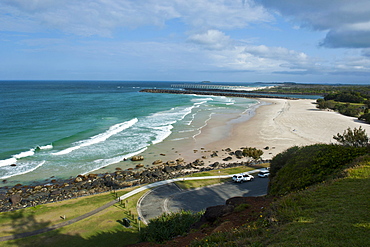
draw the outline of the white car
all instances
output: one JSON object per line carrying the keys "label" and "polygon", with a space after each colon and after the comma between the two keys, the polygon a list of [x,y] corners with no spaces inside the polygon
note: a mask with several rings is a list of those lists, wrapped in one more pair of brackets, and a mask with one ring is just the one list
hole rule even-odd
{"label": "white car", "polygon": [[239,183],[245,182],[252,181],[254,178],[255,177],[246,173],[240,173],[242,174],[237,174],[233,175],[232,180],[235,182],[241,182]]}
{"label": "white car", "polygon": [[269,176],[270,172],[269,170],[262,170],[264,171],[260,171],[258,174],[259,177],[264,178]]}

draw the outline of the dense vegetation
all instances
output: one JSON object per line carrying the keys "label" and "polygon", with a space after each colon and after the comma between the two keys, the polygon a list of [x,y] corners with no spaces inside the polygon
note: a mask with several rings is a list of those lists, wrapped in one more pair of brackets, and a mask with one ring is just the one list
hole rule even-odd
{"label": "dense vegetation", "polygon": [[295,146],[275,156],[271,162],[270,169],[271,173],[270,174],[269,193],[273,195],[281,195],[304,189],[311,185],[316,184],[339,175],[348,164],[356,158],[367,153],[367,148],[365,147],[360,148],[356,147],[337,145],[320,144],[310,145],[311,146],[299,147]]}
{"label": "dense vegetation", "polygon": [[368,93],[370,92],[357,92],[352,91],[348,92],[344,92],[332,93],[327,95],[322,99],[317,99],[317,107],[320,109],[331,109],[337,111],[342,114],[348,116],[357,117],[361,120],[363,120],[368,123],[370,123],[369,118],[370,99]]}
{"label": "dense vegetation", "polygon": [[201,215],[202,217],[203,212],[195,213],[188,211],[179,211],[181,212],[170,213],[166,214],[166,213],[154,219],[150,220],[149,225],[140,232],[140,236],[143,241],[148,241],[153,242],[162,243],[167,240],[171,239],[176,236],[186,234],[189,230],[191,225],[200,220]]}
{"label": "dense vegetation", "polygon": [[370,98],[370,86],[352,85],[334,85],[312,84],[308,84],[286,83],[282,84],[272,88],[268,88],[257,90],[259,92],[271,93],[286,94],[299,94],[318,95],[325,96],[330,94],[334,94],[342,92],[352,92],[356,94],[360,94],[363,98]]}
{"label": "dense vegetation", "polygon": [[317,100],[317,107],[320,109],[331,109],[347,116],[356,117],[360,120],[370,123],[370,114],[369,110],[370,106],[370,86],[351,85],[345,85],[341,86],[335,85],[325,85],[303,84],[287,83],[276,87],[258,90],[260,92],[268,93],[291,94],[312,94],[324,96]]}

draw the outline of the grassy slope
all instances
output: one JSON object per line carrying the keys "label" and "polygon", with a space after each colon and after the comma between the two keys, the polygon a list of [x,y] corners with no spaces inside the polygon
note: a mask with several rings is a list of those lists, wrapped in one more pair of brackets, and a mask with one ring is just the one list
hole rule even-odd
{"label": "grassy slope", "polygon": [[347,177],[316,185],[305,190],[290,194],[285,196],[273,203],[272,207],[264,212],[259,221],[254,224],[249,224],[237,229],[230,229],[230,231],[225,233],[216,233],[209,236],[200,241],[194,241],[192,246],[305,246],[367,246],[370,242],[370,197],[368,191],[370,187],[370,162],[365,162],[358,167],[349,169]]}
{"label": "grassy slope", "polygon": [[277,218],[286,223],[276,228],[276,232],[270,237],[270,246],[367,246],[370,242],[370,197],[368,189],[370,188],[370,162],[360,167],[348,169],[349,176],[343,179],[338,179],[327,184],[323,184],[298,193],[293,194],[282,199],[278,207],[277,214]]}

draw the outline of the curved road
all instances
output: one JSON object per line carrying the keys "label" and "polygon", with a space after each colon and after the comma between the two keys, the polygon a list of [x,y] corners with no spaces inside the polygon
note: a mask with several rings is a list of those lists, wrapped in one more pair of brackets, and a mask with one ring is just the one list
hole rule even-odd
{"label": "curved road", "polygon": [[254,180],[250,182],[240,183],[227,182],[227,183],[210,186],[191,190],[182,190],[173,183],[160,186],[148,192],[139,200],[137,210],[143,222],[146,223],[151,219],[156,217],[166,212],[166,213],[178,211],[182,209],[185,210],[190,210],[196,212],[206,209],[208,207],[218,205],[224,205],[226,200],[232,197],[239,196],[261,196],[267,194],[268,180],[267,178],[260,178],[256,176]]}

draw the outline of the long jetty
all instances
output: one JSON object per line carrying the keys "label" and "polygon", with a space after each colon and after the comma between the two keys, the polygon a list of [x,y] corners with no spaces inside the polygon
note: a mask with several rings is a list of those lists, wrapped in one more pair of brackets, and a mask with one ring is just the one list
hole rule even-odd
{"label": "long jetty", "polygon": [[218,92],[204,91],[184,90],[180,90],[160,89],[142,89],[144,90],[140,90],[140,92],[153,93],[159,93],[180,94],[188,94],[203,95],[222,96],[231,97],[252,98],[270,98],[291,99],[295,99],[297,98],[279,96],[263,95],[259,95],[247,93],[233,93],[226,89],[223,93],[219,90],[216,91]]}

